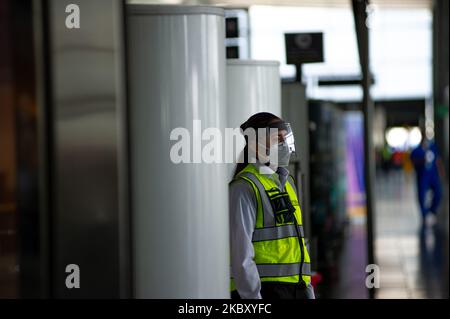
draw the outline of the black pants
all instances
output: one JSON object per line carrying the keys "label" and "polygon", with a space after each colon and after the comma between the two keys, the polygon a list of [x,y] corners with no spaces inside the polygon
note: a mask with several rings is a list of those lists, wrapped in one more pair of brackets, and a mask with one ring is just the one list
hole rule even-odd
{"label": "black pants", "polygon": [[[264,299],[308,299],[307,289],[305,283],[297,284],[286,283],[272,282],[261,282],[261,297]],[[241,299],[237,291],[236,290],[231,293],[231,299]]]}

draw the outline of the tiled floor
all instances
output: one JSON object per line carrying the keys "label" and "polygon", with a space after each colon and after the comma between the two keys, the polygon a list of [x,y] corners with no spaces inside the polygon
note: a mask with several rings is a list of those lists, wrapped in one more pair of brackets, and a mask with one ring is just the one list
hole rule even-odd
{"label": "tiled floor", "polygon": [[331,297],[337,299],[367,299],[369,296],[368,291],[365,285],[365,281],[367,274],[365,270],[367,263],[367,243],[365,217],[361,216],[357,217],[353,216],[350,220],[346,233],[344,246],[340,257],[339,278],[333,287]]}
{"label": "tiled floor", "polygon": [[376,262],[380,268],[380,288],[376,290],[376,298],[448,298],[448,196],[443,202],[443,208],[439,216],[437,226],[429,228],[422,228],[420,214],[416,198],[414,176],[398,172],[387,176],[377,176],[376,194],[375,235],[374,245]]}

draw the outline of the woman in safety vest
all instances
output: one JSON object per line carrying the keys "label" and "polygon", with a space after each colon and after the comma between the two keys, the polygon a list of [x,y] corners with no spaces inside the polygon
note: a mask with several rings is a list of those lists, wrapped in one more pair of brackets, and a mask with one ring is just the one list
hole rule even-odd
{"label": "woman in safety vest", "polygon": [[288,165],[291,154],[295,152],[294,138],[290,125],[271,113],[256,113],[240,126],[246,140],[242,159],[238,164],[232,181],[229,186],[230,202],[231,274],[231,290],[232,298],[253,299],[265,298],[272,299],[314,299],[314,292],[311,283],[311,268],[309,255],[305,242],[301,211],[293,178],[289,174]]}

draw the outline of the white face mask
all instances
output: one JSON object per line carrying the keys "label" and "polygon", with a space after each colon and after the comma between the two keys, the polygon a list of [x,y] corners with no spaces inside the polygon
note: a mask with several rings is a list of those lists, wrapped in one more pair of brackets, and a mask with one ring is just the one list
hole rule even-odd
{"label": "white face mask", "polygon": [[[295,153],[295,146],[293,134],[289,123],[284,123],[281,129],[286,131],[285,138],[283,142],[277,143],[278,137],[276,140],[272,139],[273,145],[267,151],[267,147],[258,140],[257,145],[258,157],[258,161],[263,164],[270,163],[270,167],[275,170],[279,167],[288,167],[290,159],[292,153]],[[256,155],[256,150],[252,147],[249,149],[255,153],[252,154]]]}
{"label": "white face mask", "polygon": [[286,167],[289,165],[290,157],[292,152],[291,152],[287,143],[283,142],[284,143],[280,143],[272,145],[269,150],[269,155],[266,155],[266,148],[259,144],[260,149],[259,150],[259,161],[263,164],[270,162],[270,166],[274,171],[279,167]]}
{"label": "white face mask", "polygon": [[[271,163],[278,167],[287,167],[289,164],[291,153],[288,144],[285,142],[273,145],[270,149],[270,153]],[[277,158],[273,158],[273,154],[277,154]]]}

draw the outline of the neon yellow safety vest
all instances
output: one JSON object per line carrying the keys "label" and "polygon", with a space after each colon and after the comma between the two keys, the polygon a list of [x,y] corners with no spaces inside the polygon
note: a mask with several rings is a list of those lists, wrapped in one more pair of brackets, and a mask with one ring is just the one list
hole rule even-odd
{"label": "neon yellow safety vest", "polygon": [[[256,196],[257,206],[257,211],[255,229],[253,233],[252,242],[254,249],[254,260],[256,264],[260,278],[262,282],[276,282],[299,283],[300,269],[302,265],[302,278],[306,285],[310,284],[311,274],[310,258],[305,244],[301,210],[299,205],[295,186],[291,176],[286,183],[285,189],[295,209],[295,217],[297,221],[297,225],[293,222],[281,223],[276,219],[267,192],[278,188],[277,184],[267,176],[259,173],[258,168],[252,164],[248,164],[236,177],[234,180],[242,179],[248,182],[252,187]],[[231,278],[231,291],[235,290],[234,280]],[[303,265],[302,262],[302,256],[301,251],[303,251]],[[301,241],[298,238],[300,235]]]}

